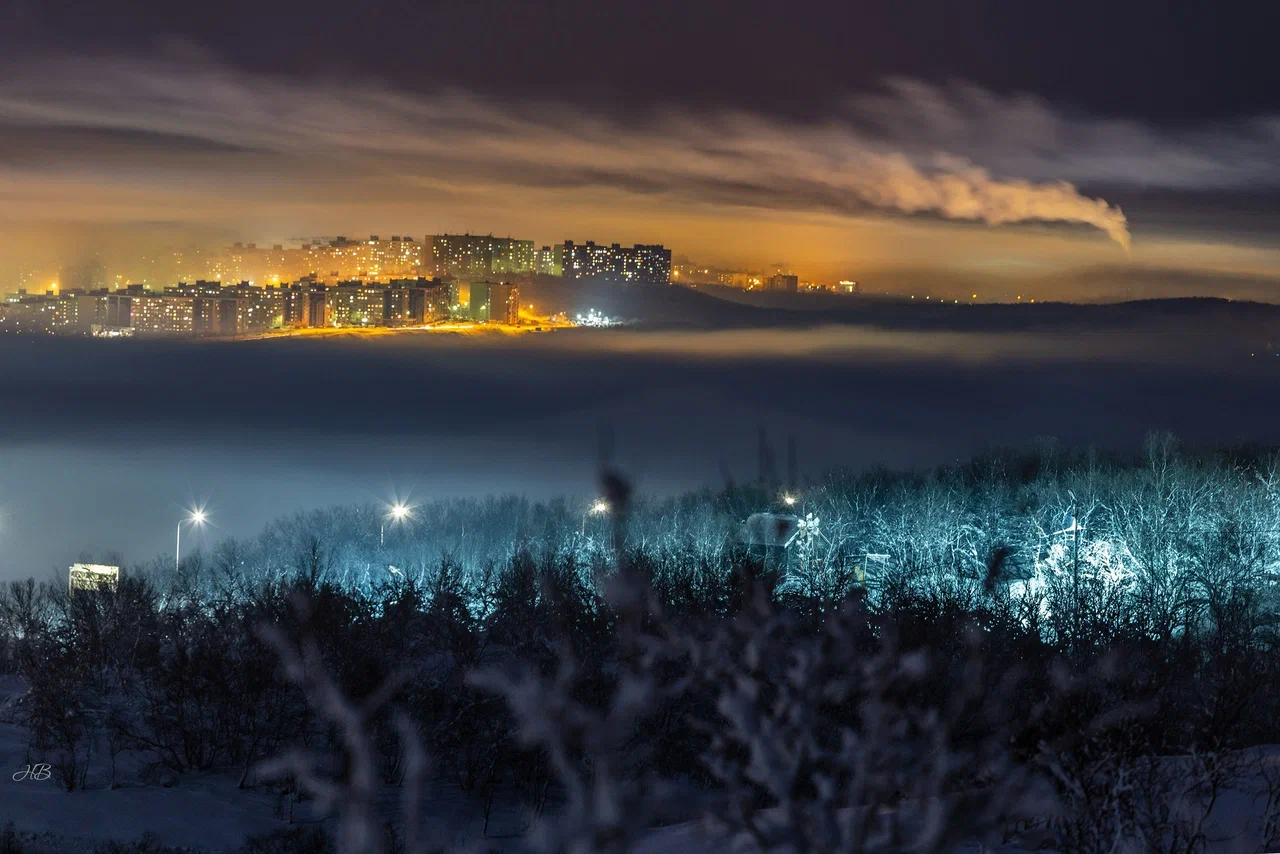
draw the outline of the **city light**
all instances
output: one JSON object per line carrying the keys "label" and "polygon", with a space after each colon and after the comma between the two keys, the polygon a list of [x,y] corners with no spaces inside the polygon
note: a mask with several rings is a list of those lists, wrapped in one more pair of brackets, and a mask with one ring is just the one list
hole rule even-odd
{"label": "city light", "polygon": [[621,324],[620,320],[606,316],[594,309],[590,309],[586,314],[579,314],[575,315],[575,323],[579,326],[598,328],[615,326]]}
{"label": "city light", "polygon": [[797,498],[794,494],[787,493],[782,496],[782,502],[788,506],[794,506],[797,502]]}

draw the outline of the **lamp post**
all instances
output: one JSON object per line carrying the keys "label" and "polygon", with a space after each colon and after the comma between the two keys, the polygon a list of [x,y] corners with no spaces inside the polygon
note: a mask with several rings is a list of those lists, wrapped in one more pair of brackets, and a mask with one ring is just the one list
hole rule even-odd
{"label": "lamp post", "polygon": [[402,503],[397,503],[391,507],[390,511],[383,519],[380,529],[380,547],[385,547],[385,533],[386,521],[389,517],[393,522],[400,522],[409,516],[409,508]]}
{"label": "lamp post", "polygon": [[609,512],[609,507],[608,503],[602,500],[597,500],[583,513],[581,534],[585,539],[585,530],[586,520],[588,515],[599,515]]}
{"label": "lamp post", "polygon": [[175,571],[179,569],[180,563],[180,554],[181,528],[184,523],[189,523],[195,526],[202,525],[206,519],[206,513],[201,509],[193,510],[189,517],[180,520],[177,525],[176,534],[175,557]]}

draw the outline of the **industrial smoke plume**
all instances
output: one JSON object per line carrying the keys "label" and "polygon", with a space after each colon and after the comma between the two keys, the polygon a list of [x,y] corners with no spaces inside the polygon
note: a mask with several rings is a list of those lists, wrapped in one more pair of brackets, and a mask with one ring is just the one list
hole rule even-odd
{"label": "industrial smoke plume", "polygon": [[0,131],[8,142],[0,166],[10,216],[57,216],[136,217],[141,209],[225,224],[248,204],[290,203],[317,207],[398,199],[416,187],[420,203],[429,201],[423,187],[464,195],[520,192],[544,197],[569,191],[607,196],[602,205],[640,198],[676,208],[771,209],[862,216],[879,211],[1000,225],[1035,221],[1084,224],[1099,229],[1128,250],[1130,233],[1121,210],[1062,181],[997,176],[971,144],[959,155],[939,147],[919,151],[913,141],[860,130],[859,122],[877,118],[869,108],[817,125],[735,113],[692,114],[678,109],[658,110],[641,122],[614,121],[564,103],[510,103],[458,92],[422,96],[359,83],[309,83],[237,73],[207,61],[187,63],[110,59],[32,64],[0,83]]}
{"label": "industrial smoke plume", "polygon": [[905,156],[895,155],[887,158],[884,170],[859,188],[860,196],[872,206],[911,213],[924,212],[935,213],[949,219],[976,220],[995,225],[1034,221],[1083,223],[1102,230],[1128,253],[1132,246],[1127,221],[1121,210],[1101,199],[1087,198],[1068,182],[1036,183],[1023,180],[996,180],[984,169],[950,158],[942,158],[947,166],[931,174],[922,173]]}

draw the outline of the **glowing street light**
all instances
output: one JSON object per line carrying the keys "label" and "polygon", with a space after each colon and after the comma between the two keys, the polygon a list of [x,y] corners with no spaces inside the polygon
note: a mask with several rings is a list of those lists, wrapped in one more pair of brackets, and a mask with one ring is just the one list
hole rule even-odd
{"label": "glowing street light", "polygon": [[782,497],[783,503],[790,507],[795,505],[799,499],[794,494],[788,493],[784,493]]}
{"label": "glowing street light", "polygon": [[207,517],[205,512],[201,507],[192,511],[190,515],[186,518],[179,520],[176,531],[175,560],[175,570],[179,569],[180,557],[181,528],[184,523],[190,524],[194,526],[202,526],[206,520]]}
{"label": "glowing street light", "polygon": [[582,520],[582,536],[585,537],[585,529],[586,519],[588,515],[600,515],[608,513],[609,509],[608,503],[602,500],[596,500],[583,515]]}
{"label": "glowing street light", "polygon": [[380,547],[385,546],[385,535],[386,519],[390,518],[393,523],[398,523],[409,517],[410,513],[410,508],[402,502],[398,502],[391,507],[389,512],[383,521],[380,530]]}

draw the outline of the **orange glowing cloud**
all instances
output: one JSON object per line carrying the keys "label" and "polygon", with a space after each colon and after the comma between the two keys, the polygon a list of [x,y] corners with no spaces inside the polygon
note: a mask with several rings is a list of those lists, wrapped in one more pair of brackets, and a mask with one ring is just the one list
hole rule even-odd
{"label": "orange glowing cloud", "polygon": [[[71,174],[97,217],[110,215],[92,194],[97,186],[106,200],[117,199],[127,217],[150,195],[164,209],[185,195],[192,215],[226,219],[238,208],[266,203],[324,207],[411,202],[403,187],[434,182],[449,194],[516,192],[530,200],[605,189],[635,200],[656,200],[666,209],[767,210],[858,217],[882,212],[986,223],[1062,222],[1093,226],[1127,248],[1129,239],[1125,216],[1105,201],[1084,196],[1068,183],[996,177],[984,166],[945,153],[914,157],[890,141],[874,140],[840,119],[814,126],[731,112],[698,117],[675,109],[657,112],[644,122],[613,122],[565,103],[501,103],[458,93],[425,96],[394,92],[368,84],[260,79],[205,63],[166,65],[120,59],[91,62],[69,60],[26,69],[0,85],[0,122],[12,143],[0,158],[10,217],[54,214],[46,187]],[[73,194],[62,203],[69,215],[78,206]],[[422,210],[432,205],[430,196],[413,200]]]}

